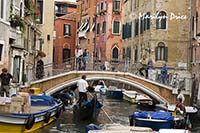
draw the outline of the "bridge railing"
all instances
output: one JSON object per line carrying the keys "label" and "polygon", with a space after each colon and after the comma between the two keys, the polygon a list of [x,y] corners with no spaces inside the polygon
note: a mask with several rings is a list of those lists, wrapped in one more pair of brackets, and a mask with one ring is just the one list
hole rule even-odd
{"label": "bridge railing", "polygon": [[[95,61],[93,58],[88,60],[86,63],[86,66],[84,66],[84,57],[78,58],[72,57],[74,58],[69,58],[65,60],[61,63],[57,63],[45,64],[44,67],[44,77],[42,78],[45,78],[57,75],[62,73],[71,71],[75,70],[80,71],[88,70],[97,71],[111,71],[118,72],[116,71],[125,72],[129,72],[138,76],[141,76],[139,72],[139,69],[142,67],[140,63],[137,63],[131,64],[130,61],[126,61],[128,60],[123,61],[115,60],[107,61],[104,63],[100,60],[95,59]],[[167,80],[167,84],[164,85],[170,86],[173,88],[185,88],[186,86],[186,80],[191,80],[191,79],[179,77],[175,79],[171,78],[175,75],[169,73],[169,77]],[[160,71],[158,68],[156,71],[155,69],[153,75],[149,75],[151,81],[152,80],[156,82],[161,83],[160,76]],[[36,75],[36,71],[34,69],[34,78],[33,77],[32,81],[38,80],[35,76]]]}

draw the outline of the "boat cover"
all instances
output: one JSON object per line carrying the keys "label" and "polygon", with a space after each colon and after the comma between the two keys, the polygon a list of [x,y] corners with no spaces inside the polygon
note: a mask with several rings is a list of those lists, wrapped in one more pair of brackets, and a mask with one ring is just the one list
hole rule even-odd
{"label": "boat cover", "polygon": [[55,99],[53,97],[45,95],[31,95],[31,106],[51,106],[55,105]]}
{"label": "boat cover", "polygon": [[[83,106],[92,106],[92,101],[90,100],[83,102]],[[96,103],[96,108],[101,108],[103,106],[98,100]]]}
{"label": "boat cover", "polygon": [[102,130],[103,128],[94,124],[90,124],[86,126],[85,129],[85,133],[88,133],[88,131],[93,130]]}
{"label": "boat cover", "polygon": [[148,112],[145,111],[141,112],[136,112],[131,116],[134,118],[142,118],[146,119],[150,117],[152,118],[150,119],[165,120],[174,120],[174,118],[170,112]]}

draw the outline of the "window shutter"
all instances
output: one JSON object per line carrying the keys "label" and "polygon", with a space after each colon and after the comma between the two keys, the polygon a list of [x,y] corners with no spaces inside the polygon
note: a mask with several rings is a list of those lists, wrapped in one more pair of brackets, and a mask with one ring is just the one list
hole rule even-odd
{"label": "window shutter", "polygon": [[71,35],[71,25],[67,25],[70,27],[68,27],[69,29],[68,33],[70,37]]}
{"label": "window shutter", "polygon": [[129,26],[129,33],[130,31],[129,36],[131,39],[132,35],[132,21]]}
{"label": "window shutter", "polygon": [[147,19],[147,30],[151,29],[150,28],[150,12],[148,12],[147,15],[148,16]]}
{"label": "window shutter", "polygon": [[159,60],[158,59],[158,47],[156,47],[155,50],[155,61]]}
{"label": "window shutter", "polygon": [[159,29],[159,19],[156,19],[156,29]]}
{"label": "window shutter", "polygon": [[123,23],[123,28],[122,33],[123,31],[122,35],[122,39],[125,39],[125,25]]}
{"label": "window shutter", "polygon": [[168,47],[165,47],[165,60],[167,63],[168,59]]}

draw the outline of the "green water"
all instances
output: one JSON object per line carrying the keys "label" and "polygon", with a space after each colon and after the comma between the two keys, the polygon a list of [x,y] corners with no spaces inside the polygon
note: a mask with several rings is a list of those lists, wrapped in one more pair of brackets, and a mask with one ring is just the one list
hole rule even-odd
{"label": "green water", "polygon": [[[100,112],[99,116],[97,121],[86,121],[78,122],[73,120],[73,114],[72,110],[68,110],[63,113],[60,118],[48,126],[45,127],[34,132],[32,133],[84,133],[85,131],[85,126],[91,123],[97,124],[97,125],[101,124],[110,123],[119,123],[123,125],[129,125],[129,120],[128,116],[132,114],[136,109],[137,111],[137,105],[129,103],[129,102],[105,99],[103,103],[104,103],[103,111]],[[196,119],[194,123],[195,123],[192,133],[200,133],[200,119]],[[109,115],[109,119],[108,117]]]}

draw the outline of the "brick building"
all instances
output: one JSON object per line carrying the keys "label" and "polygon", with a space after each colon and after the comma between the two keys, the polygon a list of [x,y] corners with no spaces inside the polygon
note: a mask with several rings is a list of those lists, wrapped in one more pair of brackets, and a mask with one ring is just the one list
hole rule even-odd
{"label": "brick building", "polygon": [[55,23],[56,37],[54,41],[54,64],[55,64],[57,68],[62,68],[66,67],[66,64],[70,64],[74,63],[73,61],[75,49],[75,40],[76,32],[72,31],[75,29],[76,29],[76,12],[72,12],[72,13],[67,14],[63,16],[56,18]]}

